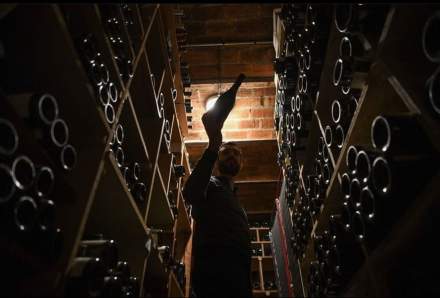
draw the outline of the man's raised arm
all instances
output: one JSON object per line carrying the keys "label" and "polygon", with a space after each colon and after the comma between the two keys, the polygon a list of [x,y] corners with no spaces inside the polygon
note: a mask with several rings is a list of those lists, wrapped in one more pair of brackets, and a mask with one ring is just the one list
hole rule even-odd
{"label": "man's raised arm", "polygon": [[221,131],[222,123],[219,123],[214,117],[209,117],[206,112],[202,117],[202,121],[209,139],[209,145],[198,162],[185,184],[183,192],[183,195],[186,201],[192,204],[196,203],[206,198],[206,192],[214,166],[218,156],[218,151],[222,141],[222,136]]}

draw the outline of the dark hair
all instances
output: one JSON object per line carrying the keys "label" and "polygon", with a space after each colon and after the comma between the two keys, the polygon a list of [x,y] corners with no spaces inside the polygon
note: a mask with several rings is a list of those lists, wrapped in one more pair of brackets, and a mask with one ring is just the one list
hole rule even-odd
{"label": "dark hair", "polygon": [[239,147],[238,146],[238,144],[237,143],[232,141],[230,141],[222,143],[221,147],[228,146],[228,145],[233,146]]}
{"label": "dark hair", "polygon": [[242,154],[242,150],[241,149],[238,145],[238,143],[232,141],[228,141],[228,142],[221,143],[223,144],[219,147],[221,148],[227,146],[233,146],[237,148],[240,152],[240,154]]}

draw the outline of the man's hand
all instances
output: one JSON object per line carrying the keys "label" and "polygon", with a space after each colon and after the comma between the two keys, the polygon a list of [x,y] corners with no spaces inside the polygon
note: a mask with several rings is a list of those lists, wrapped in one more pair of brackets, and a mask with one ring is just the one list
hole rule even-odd
{"label": "man's hand", "polygon": [[220,146],[222,143],[222,135],[221,131],[222,127],[222,123],[215,118],[217,117],[212,117],[210,114],[204,113],[201,119],[209,139],[209,144],[208,148],[213,151],[218,151]]}

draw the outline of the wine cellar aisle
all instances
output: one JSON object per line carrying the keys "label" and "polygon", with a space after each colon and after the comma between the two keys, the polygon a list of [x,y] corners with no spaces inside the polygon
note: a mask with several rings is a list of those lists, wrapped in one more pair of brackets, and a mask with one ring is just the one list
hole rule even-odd
{"label": "wine cellar aisle", "polygon": [[234,96],[235,105],[222,129],[223,142],[231,141],[242,151],[242,168],[233,181],[233,191],[249,225],[251,263],[249,279],[253,297],[332,297],[439,296],[440,289],[436,280],[440,273],[439,245],[436,237],[440,222],[440,122],[440,4],[322,4],[308,3],[162,4],[158,3],[92,4],[0,4],[0,63],[2,67],[0,90],[0,255],[1,297],[195,297],[193,240],[197,230],[197,213],[184,195],[185,184],[209,144],[201,118],[231,86],[241,72],[246,77]]}

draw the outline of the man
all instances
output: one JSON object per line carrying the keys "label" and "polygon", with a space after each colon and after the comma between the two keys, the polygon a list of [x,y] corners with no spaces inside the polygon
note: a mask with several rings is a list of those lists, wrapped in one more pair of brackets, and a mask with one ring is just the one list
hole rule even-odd
{"label": "man", "polygon": [[[193,258],[192,285],[197,298],[220,297],[252,297],[250,276],[251,262],[251,248],[249,228],[246,215],[235,194],[234,187],[234,178],[239,172],[242,166],[241,151],[235,143],[229,142],[222,144],[222,138],[221,129],[223,124],[206,113],[202,116],[202,121],[209,139],[209,145],[186,182],[183,194],[185,198],[192,206],[192,214],[195,221],[195,228],[193,238]],[[216,162],[219,176],[211,176]]]}

